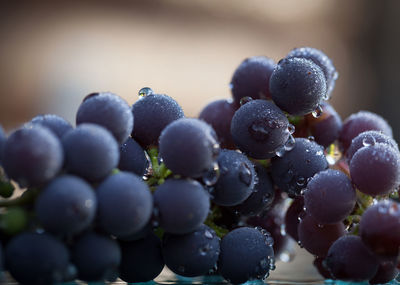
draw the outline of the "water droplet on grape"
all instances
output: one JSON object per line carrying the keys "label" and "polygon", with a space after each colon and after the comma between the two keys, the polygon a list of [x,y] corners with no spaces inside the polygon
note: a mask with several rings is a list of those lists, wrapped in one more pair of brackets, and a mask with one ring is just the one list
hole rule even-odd
{"label": "water droplet on grape", "polygon": [[376,144],[376,142],[375,138],[371,135],[368,135],[363,139],[362,143],[364,147],[372,146]]}
{"label": "water droplet on grape", "polygon": [[206,230],[204,234],[205,237],[209,239],[212,239],[213,237],[213,235],[210,231]]}
{"label": "water droplet on grape", "polygon": [[253,98],[249,96],[245,96],[247,97],[242,97],[240,100],[240,105],[242,106],[247,103],[253,100]]}
{"label": "water droplet on grape", "polygon": [[306,179],[303,177],[301,176],[297,178],[296,183],[298,186],[304,186],[306,182]]}
{"label": "water droplet on grape", "polygon": [[295,131],[295,126],[291,124],[288,124],[287,131],[288,129],[289,134],[291,134],[292,135]]}
{"label": "water droplet on grape", "polygon": [[147,87],[144,87],[140,89],[138,93],[140,99],[141,98],[145,97],[152,94],[153,94],[153,90],[151,88]]}
{"label": "water droplet on grape", "polygon": [[313,136],[308,136],[308,138],[306,138],[310,141],[315,141],[315,137]]}
{"label": "water droplet on grape", "polygon": [[323,110],[321,105],[320,105],[312,112],[312,116],[315,118],[318,118],[322,115],[323,111]]}
{"label": "water droplet on grape", "polygon": [[242,162],[239,167],[239,177],[240,181],[241,181],[248,186],[251,184],[252,180],[252,175],[250,167],[246,164],[247,163]]}
{"label": "water droplet on grape", "polygon": [[279,157],[283,157],[286,151],[284,146],[280,146],[282,147],[278,147],[276,151],[275,150],[275,154]]}
{"label": "water droplet on grape", "polygon": [[294,148],[295,144],[295,137],[294,139],[293,135],[290,135],[288,139],[284,145],[284,146],[285,151],[290,151]]}
{"label": "water droplet on grape", "polygon": [[212,186],[216,184],[218,180],[220,174],[219,167],[217,162],[215,162],[212,168],[204,173],[202,178],[203,182],[206,186]]}

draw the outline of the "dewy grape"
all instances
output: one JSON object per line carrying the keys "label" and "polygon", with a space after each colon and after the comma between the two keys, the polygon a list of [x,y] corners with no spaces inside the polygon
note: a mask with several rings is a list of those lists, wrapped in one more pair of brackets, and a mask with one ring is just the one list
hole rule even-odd
{"label": "dewy grape", "polygon": [[[398,191],[400,182],[400,154],[389,124],[379,115],[362,110],[343,121],[328,100],[334,95],[334,88],[338,75],[332,61],[322,51],[309,47],[293,49],[278,62],[263,56],[246,58],[233,73],[231,84],[232,99],[215,100],[200,110],[198,118],[187,118],[177,101],[167,95],[156,93],[149,87],[142,88],[133,107],[117,95],[109,92],[85,95],[76,115],[76,127],[55,114],[39,115],[7,135],[0,126],[0,268],[21,284],[52,284],[77,280],[89,282],[105,282],[119,280],[127,282],[146,282],[157,278],[166,266],[177,275],[189,277],[215,274],[234,284],[255,280],[264,280],[275,267],[275,262],[291,260],[290,246],[294,241],[315,256],[314,265],[323,278],[354,281],[365,281],[374,284],[389,282],[397,276],[400,256],[400,200]],[[16,185],[20,190],[13,195]]]}

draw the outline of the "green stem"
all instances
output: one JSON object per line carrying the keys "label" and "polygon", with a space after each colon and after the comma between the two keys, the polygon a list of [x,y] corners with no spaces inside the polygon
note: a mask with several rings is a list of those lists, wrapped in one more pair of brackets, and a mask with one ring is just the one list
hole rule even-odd
{"label": "green stem", "polygon": [[0,207],[7,207],[20,206],[24,206],[31,203],[35,200],[38,195],[40,190],[36,188],[32,188],[27,190],[22,194],[22,195],[14,199],[4,200],[0,200]]}

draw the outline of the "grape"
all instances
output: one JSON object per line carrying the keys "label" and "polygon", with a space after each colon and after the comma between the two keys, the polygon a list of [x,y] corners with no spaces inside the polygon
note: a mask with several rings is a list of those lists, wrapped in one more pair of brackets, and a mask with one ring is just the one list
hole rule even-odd
{"label": "grape", "polygon": [[300,48],[296,48],[290,51],[286,58],[291,58],[295,57],[300,58],[304,58],[312,61],[321,68],[324,74],[326,80],[327,88],[327,95],[328,97],[334,88],[335,84],[335,80],[337,79],[338,75],[334,66],[331,60],[321,51],[317,49],[309,47],[302,47]]}
{"label": "grape", "polygon": [[273,202],[275,197],[275,193],[273,185],[270,177],[265,167],[259,164],[255,164],[255,169],[257,177],[253,191],[250,195],[245,201],[238,205],[233,208],[234,211],[240,215],[245,216],[252,216],[257,215],[264,211],[266,211],[271,208]]}
{"label": "grape", "polygon": [[205,275],[216,267],[218,258],[220,251],[220,240],[212,229],[202,224],[195,232],[183,235],[166,234],[163,239],[162,248],[163,256],[167,267],[175,273],[184,276],[191,277]]}
{"label": "grape", "polygon": [[117,236],[124,236],[136,233],[142,229],[149,221],[151,217],[153,209],[153,205],[152,196],[146,183],[139,177],[133,174],[126,172],[120,172],[110,176],[100,184],[96,191],[98,203],[97,221],[100,227],[108,233]]}
{"label": "grape", "polygon": [[6,134],[5,134],[4,130],[0,124],[0,166],[3,159],[3,156],[4,148],[7,138]]}
{"label": "grape", "polygon": [[185,116],[182,109],[174,99],[166,95],[155,94],[151,94],[140,98],[132,107],[135,124],[132,133],[132,137],[145,148],[147,148],[153,145],[158,147],[159,141],[159,137],[163,129],[172,122]]}
{"label": "grape", "polygon": [[346,157],[349,163],[354,155],[360,148],[373,145],[377,143],[382,143],[387,145],[398,151],[399,149],[397,144],[395,140],[388,136],[378,131],[377,131],[371,130],[373,131],[369,131],[363,132],[361,133],[352,140],[351,144],[346,153]]}
{"label": "grape", "polygon": [[337,140],[339,136],[342,126],[342,121],[339,115],[333,107],[327,102],[323,102],[321,105],[322,109],[322,114],[317,118],[314,117],[314,115],[307,115],[306,118],[311,134],[314,138],[316,142],[326,148]]}
{"label": "grape", "polygon": [[310,113],[318,108],[326,94],[326,82],[325,77],[320,67],[311,61],[303,58],[285,58],[278,62],[278,64],[270,78],[270,93],[273,100],[278,107],[292,115],[304,115]]}
{"label": "grape", "polygon": [[304,204],[307,213],[311,215],[319,224],[332,224],[343,221],[352,211],[356,203],[356,192],[350,180],[347,175],[340,171],[331,169],[322,171],[314,175],[312,179],[308,183],[307,188],[304,194]]}
{"label": "grape", "polygon": [[111,133],[101,126],[93,124],[81,124],[75,129],[70,131],[64,136],[62,141],[64,148],[66,160],[66,169],[71,173],[75,174],[91,181],[97,181],[101,180],[110,174],[111,170],[115,168],[118,164],[119,158],[119,152],[118,145]]}
{"label": "grape", "polygon": [[209,195],[201,184],[196,181],[188,179],[170,179],[165,181],[162,185],[158,186],[153,196],[156,210],[157,209],[159,217],[158,217],[160,225],[166,232],[176,234],[185,234],[195,231],[205,220],[208,214],[210,206]]}
{"label": "grape", "polygon": [[153,224],[155,224],[154,220],[152,219],[150,219],[148,223],[140,230],[131,234],[127,235],[118,236],[118,239],[122,241],[134,241],[145,238],[150,234],[153,233]]}
{"label": "grape", "polygon": [[313,264],[314,266],[318,271],[318,272],[323,278],[328,279],[334,279],[329,271],[324,265],[325,261],[324,257],[316,257],[314,260]]}
{"label": "grape", "polygon": [[263,56],[253,56],[242,61],[235,71],[232,78],[230,83],[232,95],[235,103],[238,107],[240,104],[240,100],[245,97],[250,97],[254,99],[265,99],[270,98],[269,85],[270,77],[276,65],[276,63],[271,59],[267,57]]}
{"label": "grape", "polygon": [[101,92],[94,96],[90,97],[83,101],[78,110],[76,117],[77,126],[83,123],[90,123],[97,124],[102,126],[112,133],[120,145],[127,139],[133,128],[134,122],[130,107],[125,100],[112,93],[106,92]]}
{"label": "grape", "polygon": [[243,283],[251,279],[261,279],[268,274],[271,267],[273,267],[273,255],[272,242],[269,235],[265,236],[259,231],[257,229],[246,227],[241,227],[230,232],[224,236],[221,242],[221,251],[218,265],[220,274],[231,283]]}
{"label": "grape", "polygon": [[377,144],[359,149],[354,155],[350,163],[350,172],[351,178],[358,190],[366,194],[373,196],[387,194],[395,190],[398,186],[400,182],[400,155],[398,151],[387,145],[378,143]]}
{"label": "grape", "polygon": [[95,217],[97,206],[96,196],[91,186],[86,182],[80,178],[70,175],[64,175],[56,178],[47,185],[40,194],[36,202],[35,208],[37,216],[42,226],[48,231],[57,234],[75,234],[85,229],[91,224]]}
{"label": "grape", "polygon": [[315,174],[329,167],[324,155],[323,148],[315,142],[302,138],[296,138],[293,150],[287,152],[281,157],[276,157],[271,160],[271,175],[274,182],[280,190],[287,192],[291,196],[299,195],[302,189],[306,188],[308,180]]}
{"label": "grape", "polygon": [[149,162],[142,147],[133,139],[129,137],[120,147],[120,159],[118,167],[120,170],[127,171],[131,172],[137,175],[142,176],[145,174],[148,167],[149,166]]}
{"label": "grape", "polygon": [[295,198],[290,206],[286,212],[285,219],[285,229],[286,233],[290,235],[295,241],[299,241],[298,232],[298,224],[300,223],[300,219],[299,217],[302,212],[303,212],[304,204],[304,197],[301,195]]}
{"label": "grape", "polygon": [[227,206],[234,206],[239,204],[248,198],[254,189],[256,176],[254,166],[246,156],[233,150],[222,150],[219,155],[218,160],[218,164],[220,168],[220,175],[216,184],[214,185],[212,193],[213,196],[212,201],[218,205]]}
{"label": "grape", "polygon": [[380,262],[377,272],[373,278],[369,280],[369,284],[382,284],[390,282],[392,280],[398,276],[399,271],[396,267],[396,265],[397,261],[382,261],[384,262]]}
{"label": "grape", "polygon": [[388,256],[390,257],[399,255],[400,239],[400,206],[397,202],[385,200],[386,201],[381,201],[376,204],[371,206],[363,213],[360,224],[360,235],[364,243],[376,254],[383,256]]}
{"label": "grape", "polygon": [[195,178],[201,177],[206,172],[212,168],[219,151],[219,146],[216,139],[216,135],[213,129],[207,124],[201,120],[190,118],[182,118],[173,122],[164,129],[160,137],[160,155],[166,165],[174,174],[178,174]]}
{"label": "grape", "polygon": [[270,101],[262,100],[254,100],[245,104],[238,109],[232,119],[231,127],[231,131],[233,139],[238,148],[246,154],[257,159],[264,159],[273,157],[278,148],[283,146],[288,141],[290,133],[288,129],[289,123],[284,113]]}
{"label": "grape", "polygon": [[114,278],[118,276],[117,270],[121,260],[121,251],[117,242],[109,237],[107,236],[89,232],[79,238],[73,247],[71,255],[72,255],[72,260],[78,271],[78,278],[85,281],[103,281]]}
{"label": "grape", "polygon": [[237,108],[231,101],[224,99],[213,101],[203,108],[198,118],[203,120],[212,126],[216,133],[220,144],[221,148],[235,149],[236,147],[233,141],[232,136],[230,130],[232,118]]}
{"label": "grape", "polygon": [[364,244],[359,236],[351,235],[347,235],[340,238],[333,243],[328,252],[326,259],[326,265],[334,278],[342,280],[360,281],[372,279],[377,272],[379,263],[377,259],[368,249]]}
{"label": "grape", "polygon": [[160,274],[164,266],[164,262],[161,249],[161,242],[159,238],[153,234],[151,234],[144,239],[129,242],[121,241],[119,242],[122,254],[121,263],[119,268],[120,272],[120,278],[124,281],[129,283],[146,282],[154,279]]}
{"label": "grape", "polygon": [[33,118],[31,121],[32,124],[38,124],[44,127],[45,127],[49,128],[60,140],[64,135],[64,134],[71,130],[73,128],[71,124],[63,118],[59,116],[52,114],[46,114],[44,115],[39,115]]}
{"label": "grape", "polygon": [[315,255],[322,257],[326,256],[330,247],[332,243],[345,234],[345,228],[344,224],[340,222],[338,223],[326,225],[322,225],[310,215],[305,215],[300,221],[298,228],[298,235],[300,243],[306,250]]}
{"label": "grape", "polygon": [[4,147],[3,165],[5,171],[9,177],[19,183],[21,187],[32,186],[39,186],[51,180],[61,169],[64,158],[62,146],[58,138],[48,129],[37,125],[28,125],[15,131],[8,137]]}
{"label": "grape", "polygon": [[370,130],[374,130],[379,131],[392,138],[392,130],[389,124],[380,116],[374,113],[366,111],[360,111],[357,113],[353,114],[344,121],[339,137],[339,141],[342,151],[345,153],[350,146],[353,139],[358,135],[363,132]]}
{"label": "grape", "polygon": [[24,233],[14,237],[9,243],[5,250],[5,257],[6,267],[14,279],[23,284],[41,284],[45,285],[63,281],[64,275],[68,266],[69,254],[67,248],[59,241],[53,237],[47,234],[42,234]]}

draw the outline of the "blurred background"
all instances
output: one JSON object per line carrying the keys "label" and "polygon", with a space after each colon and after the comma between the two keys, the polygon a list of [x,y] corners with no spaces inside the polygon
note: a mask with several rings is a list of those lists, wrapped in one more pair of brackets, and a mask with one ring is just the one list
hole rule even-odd
{"label": "blurred background", "polygon": [[96,91],[111,91],[123,97],[131,104],[137,100],[137,91],[144,86],[149,86],[157,92],[165,93],[175,98],[182,106],[187,116],[197,116],[203,106],[212,99],[230,97],[229,83],[234,70],[244,58],[255,55],[266,55],[278,61],[294,47],[311,46],[322,50],[331,57],[340,75],[333,93],[332,103],[343,118],[361,109],[368,109],[379,113],[392,124],[397,140],[400,134],[400,122],[397,118],[398,100],[397,94],[400,87],[400,36],[400,1],[334,0],[317,1],[275,0],[193,0],[189,1],[169,0],[58,1],[2,1],[0,12],[0,122],[8,131],[40,113],[56,113],[73,122],[77,108],[85,94]]}
{"label": "blurred background", "polygon": [[[9,131],[40,113],[53,113],[63,116],[74,124],[76,111],[84,96],[94,91],[111,91],[123,97],[131,104],[138,100],[137,91],[147,85],[156,92],[169,94],[180,103],[187,116],[197,116],[203,107],[212,99],[230,97],[229,83],[234,70],[244,58],[256,55],[269,56],[277,61],[295,47],[310,46],[323,50],[333,61],[340,75],[331,101],[343,118],[361,109],[374,111],[386,118],[393,127],[396,139],[400,138],[400,121],[398,117],[400,81],[400,1],[336,0],[313,1],[279,0],[193,0],[189,1],[169,0],[57,1],[2,1],[0,11],[0,123]],[[316,274],[311,265],[312,258],[300,252],[301,257],[295,259],[295,265],[284,267],[278,266],[275,276],[293,276],[296,271],[294,278],[306,280]]]}

